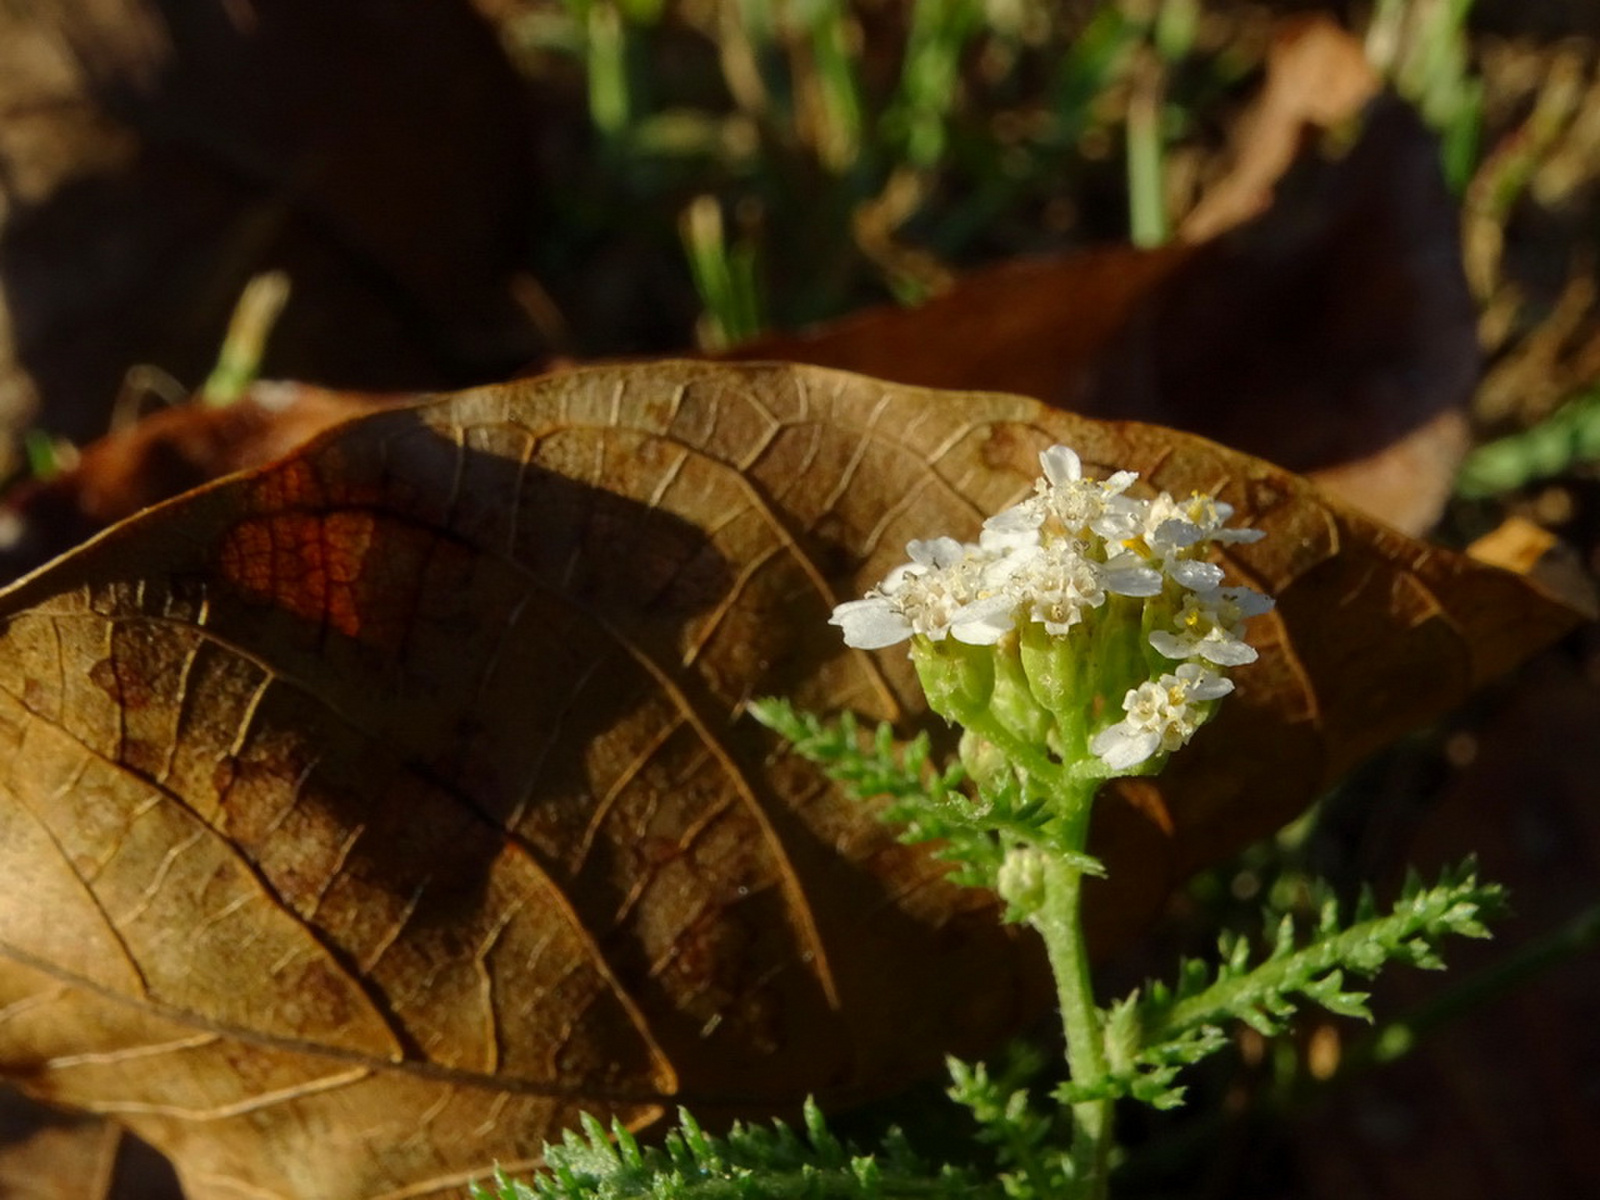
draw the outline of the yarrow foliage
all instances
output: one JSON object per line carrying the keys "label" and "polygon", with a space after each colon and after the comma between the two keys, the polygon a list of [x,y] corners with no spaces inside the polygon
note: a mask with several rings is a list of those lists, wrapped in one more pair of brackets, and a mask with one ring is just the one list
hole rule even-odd
{"label": "yarrow foliage", "polygon": [[858,1155],[832,1135],[815,1103],[806,1101],[803,1130],[792,1129],[780,1120],[769,1126],[737,1123],[723,1137],[707,1133],[689,1112],[680,1109],[678,1125],[657,1145],[643,1145],[616,1119],[608,1129],[592,1116],[582,1117],[582,1133],[568,1130],[560,1143],[545,1147],[546,1168],[526,1184],[496,1173],[493,1190],[475,1183],[470,1190],[475,1200],[891,1200],[914,1197],[920,1200],[1006,1200],[1003,1188],[955,1168],[932,1164],[917,1156],[897,1130],[891,1130],[871,1154]]}
{"label": "yarrow foliage", "polygon": [[[1234,687],[1220,670],[1253,662],[1257,653],[1244,639],[1245,622],[1272,609],[1272,600],[1247,587],[1223,587],[1223,570],[1207,557],[1212,546],[1257,541],[1260,531],[1227,526],[1232,506],[1200,493],[1181,501],[1164,492],[1146,500],[1128,494],[1138,474],[1122,470],[1103,480],[1085,478],[1078,454],[1059,444],[1041,453],[1042,474],[1030,498],[986,520],[976,544],[945,537],[909,542],[908,560],[863,598],[838,605],[832,617],[850,646],[875,650],[907,640],[932,705],[963,725],[979,708],[993,708],[1022,739],[1042,735],[1052,752],[1067,762],[1085,747],[1111,775],[1153,768],[1191,738],[1218,699]],[[1107,724],[1099,712],[1121,708],[1122,718]]]}
{"label": "yarrow foliage", "polygon": [[709,1137],[686,1112],[660,1148],[642,1148],[625,1128],[586,1119],[584,1134],[547,1148],[547,1170],[529,1186],[499,1179],[502,1200],[911,1200],[912,1196],[990,1200],[1107,1200],[1118,1100],[1169,1108],[1182,1102],[1181,1070],[1228,1044],[1223,1023],[1236,1020],[1275,1034],[1305,1000],[1344,1015],[1367,1016],[1365,993],[1349,988],[1346,973],[1370,974],[1388,960],[1436,966],[1435,942],[1446,933],[1479,936],[1500,895],[1466,871],[1428,890],[1413,882],[1387,917],[1365,899],[1348,928],[1329,899],[1308,938],[1285,916],[1264,959],[1254,962],[1248,941],[1226,940],[1216,967],[1186,962],[1176,988],[1154,984],[1105,1009],[1096,1005],[1082,920],[1084,882],[1106,870],[1088,851],[1091,810],[1105,778],[1157,772],[1234,686],[1223,672],[1256,660],[1243,630],[1273,603],[1248,587],[1226,587],[1212,547],[1255,541],[1259,533],[1227,525],[1233,510],[1213,496],[1136,498],[1131,471],[1088,480],[1074,451],[1056,445],[1041,455],[1042,476],[1030,497],[985,522],[976,544],[943,537],[909,543],[908,560],[863,598],[838,605],[832,618],[853,648],[878,649],[906,641],[931,708],[962,727],[959,763],[936,767],[926,732],[902,747],[887,724],[867,738],[849,713],[830,725],[778,698],[753,702],[748,710],[849,791],[876,802],[908,841],[936,841],[959,883],[989,887],[1004,903],[1004,919],[1030,925],[1040,935],[1056,984],[1069,1080],[1047,1091],[1034,1085],[1037,1062],[1024,1055],[1002,1074],[951,1060],[951,1098],[968,1110],[993,1158],[990,1177],[920,1160],[896,1134],[865,1156],[846,1149],[808,1105],[804,1136],[783,1126],[736,1128],[724,1139]]}

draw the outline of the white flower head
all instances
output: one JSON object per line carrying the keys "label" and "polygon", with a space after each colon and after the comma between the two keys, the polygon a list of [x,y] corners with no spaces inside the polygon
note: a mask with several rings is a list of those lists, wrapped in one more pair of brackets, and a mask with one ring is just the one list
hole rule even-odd
{"label": "white flower head", "polygon": [[1024,567],[1026,572],[1027,616],[1043,624],[1047,633],[1053,636],[1063,635],[1082,620],[1084,612],[1102,605],[1106,597],[1101,570],[1070,541],[1057,540],[1028,557]]}
{"label": "white flower head", "polygon": [[1037,530],[1046,535],[1077,537],[1102,525],[1110,518],[1122,513],[1121,496],[1138,478],[1137,473],[1126,471],[1116,472],[1104,481],[1084,478],[1080,457],[1067,446],[1057,445],[1042,452],[1040,458],[1043,475],[1036,483],[1033,496],[985,521],[985,529],[1008,534]]}
{"label": "white flower head", "polygon": [[971,645],[992,645],[1010,629],[1017,600],[1002,586],[996,586],[990,574],[1004,556],[998,551],[944,537],[910,542],[906,548],[911,561],[896,568],[862,600],[844,602],[835,608],[830,622],[842,627],[846,644],[863,649],[877,649],[903,641],[915,634],[939,641],[948,636]]}
{"label": "white flower head", "polygon": [[1244,621],[1271,609],[1274,602],[1252,589],[1217,587],[1188,594],[1174,618],[1173,628],[1153,630],[1149,636],[1150,644],[1165,657],[1179,660],[1198,658],[1219,666],[1237,666],[1256,661],[1257,651],[1243,639]]}
{"label": "white flower head", "polygon": [[934,708],[966,724],[955,710],[1004,721],[1013,736],[1033,740],[1076,729],[1080,756],[1085,718],[1105,696],[1125,695],[1123,719],[1096,734],[1088,750],[1113,771],[1132,770],[1183,745],[1210,712],[1211,702],[1233,688],[1219,670],[1253,662],[1258,652],[1243,638],[1247,620],[1272,608],[1272,601],[1249,588],[1223,586],[1224,570],[1207,556],[1214,545],[1253,542],[1260,534],[1226,525],[1234,510],[1212,496],[1129,495],[1137,475],[1123,470],[1102,480],[1085,477],[1080,456],[1063,445],[1040,454],[1041,476],[1029,497],[986,521],[975,544],[944,537],[909,542],[907,559],[864,597],[837,605],[832,618],[852,647],[875,650],[911,639],[913,658]]}
{"label": "white flower head", "polygon": [[1169,754],[1187,744],[1209,713],[1208,703],[1233,690],[1233,682],[1196,663],[1184,663],[1173,672],[1129,690],[1123,701],[1125,719],[1097,733],[1090,741],[1089,750],[1103,760],[1110,769],[1120,772],[1139,766],[1157,754]]}
{"label": "white flower head", "polygon": [[1197,494],[1180,503],[1164,492],[1147,501],[1125,495],[1138,476],[1123,470],[1103,480],[1085,478],[1080,457],[1067,446],[1056,445],[1040,453],[1042,475],[1029,498],[986,521],[976,545],[945,537],[910,542],[909,559],[863,599],[839,604],[833,617],[850,646],[877,649],[917,635],[978,645],[995,644],[1020,621],[1038,621],[1051,636],[1064,636],[1111,595],[1151,599],[1161,597],[1171,581],[1187,599],[1173,601],[1178,623],[1151,640],[1170,658],[1200,657],[1222,666],[1242,662],[1239,622],[1261,610],[1237,599],[1242,589],[1222,589],[1222,568],[1200,557],[1209,543],[1250,541],[1259,536],[1255,531],[1223,528],[1233,508],[1213,497]]}
{"label": "white flower head", "polygon": [[1211,544],[1246,543],[1260,539],[1261,531],[1242,528],[1225,528],[1223,523],[1233,514],[1233,507],[1200,492],[1181,502],[1162,492],[1144,505],[1137,531],[1129,538],[1130,544],[1140,545],[1152,559],[1158,561],[1163,572],[1183,589],[1200,592],[1216,588],[1223,582],[1223,572],[1219,566],[1200,557]]}

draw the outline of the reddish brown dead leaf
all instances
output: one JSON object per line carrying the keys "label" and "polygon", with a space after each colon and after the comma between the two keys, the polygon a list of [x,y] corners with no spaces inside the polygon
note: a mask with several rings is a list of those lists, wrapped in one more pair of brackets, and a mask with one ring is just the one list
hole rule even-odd
{"label": "reddish brown dead leaf", "polygon": [[1291,165],[1311,129],[1331,129],[1354,120],[1383,87],[1362,43],[1324,14],[1316,13],[1285,19],[1277,29],[1267,56],[1265,86],[1233,130],[1233,159],[1226,174],[1212,184],[1183,222],[1180,235],[1188,241],[1204,241],[1252,218],[1270,206],[1273,188]]}
{"label": "reddish brown dead leaf", "polygon": [[1408,532],[1419,533],[1436,522],[1467,441],[1464,411],[1478,372],[1475,313],[1460,266],[1455,206],[1439,173],[1437,143],[1409,108],[1390,98],[1374,104],[1353,147],[1310,147],[1276,189],[1276,202],[1263,215],[1202,242],[1145,251],[1122,247],[976,271],[919,309],[876,309],[803,334],[763,338],[721,356],[733,360],[779,359],[827,365],[926,386],[1008,391],[1034,396],[1086,416],[1151,421],[1202,434],[1310,475],[1339,498]]}
{"label": "reddish brown dead leaf", "polygon": [[1573,625],[1573,611],[1522,579],[1401,537],[1329,503],[1301,479],[1203,440],[1150,427],[1094,423],[1012,395],[934,393],[810,368],[670,364],[588,371],[468,393],[351,422],[279,464],[208,487],[128,522],[12,588],[0,603],[0,880],[0,1065],[35,1096],[117,1117],[172,1157],[191,1195],[365,1196],[451,1192],[498,1161],[514,1169],[585,1107],[646,1127],[677,1101],[713,1115],[791,1108],[808,1092],[836,1104],[931,1070],[946,1050],[972,1054],[1050,1002],[1035,950],[980,895],[951,888],[923,852],[902,847],[740,714],[749,696],[786,693],[805,706],[916,723],[924,711],[905,654],[848,651],[825,622],[831,606],[882,576],[912,536],[963,535],[1030,485],[1043,446],[1066,440],[1097,467],[1134,467],[1156,488],[1218,490],[1269,537],[1230,556],[1228,569],[1281,599],[1257,632],[1263,655],[1169,779],[1106,802],[1098,841],[1112,868],[1095,917],[1101,941],[1127,935],[1184,872],[1292,816],[1339,771]]}
{"label": "reddish brown dead leaf", "polygon": [[76,465],[46,480],[25,482],[7,495],[0,516],[9,537],[0,548],[0,578],[9,581],[77,545],[99,531],[150,506],[222,476],[271,462],[337,422],[397,402],[397,398],[334,392],[291,382],[253,385],[237,402],[219,408],[193,404],[156,411],[128,428],[86,446]]}
{"label": "reddish brown dead leaf", "polygon": [[[1310,159],[1281,184],[1275,206],[1260,219],[1202,245],[1141,307],[1097,362],[1080,410],[1181,426],[1344,488],[1342,498],[1390,524],[1416,529],[1432,523],[1449,492],[1455,464],[1466,446],[1464,409],[1479,370],[1474,309],[1460,269],[1455,212],[1437,165],[1437,144],[1410,109],[1391,100],[1373,107],[1359,141],[1337,160]],[[1374,475],[1384,485],[1367,495],[1364,485]]]}
{"label": "reddish brown dead leaf", "polygon": [[1013,392],[1071,405],[1076,388],[1106,344],[1129,323],[1149,294],[1194,253],[1190,246],[1173,245],[1149,252],[1119,247],[1000,264],[965,275],[954,288],[913,309],[889,307],[871,309],[803,333],[768,335],[716,356],[727,361],[791,361],[842,369],[930,388]]}

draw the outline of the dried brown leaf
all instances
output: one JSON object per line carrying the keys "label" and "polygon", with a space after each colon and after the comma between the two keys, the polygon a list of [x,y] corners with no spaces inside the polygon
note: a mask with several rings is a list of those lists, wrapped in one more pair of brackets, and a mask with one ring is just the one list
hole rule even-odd
{"label": "dried brown leaf", "polygon": [[126,1135],[111,1123],[78,1116],[65,1116],[27,1102],[22,1096],[0,1092],[0,1194],[15,1200],[108,1200],[119,1144]]}
{"label": "dried brown leaf", "polygon": [[1355,144],[1338,157],[1308,156],[1280,186],[1276,204],[1260,218],[1203,244],[1153,291],[1098,359],[1078,410],[1097,416],[1131,417],[1193,430],[1308,475],[1369,514],[1414,534],[1433,524],[1449,494],[1456,466],[1467,445],[1464,412],[1479,370],[1474,310],[1460,267],[1455,209],[1438,168],[1436,141],[1412,110],[1391,98],[1373,105]]}
{"label": "dried brown leaf", "polygon": [[972,536],[983,516],[1025,492],[1043,446],[1066,440],[1094,466],[1140,469],[1152,488],[1216,490],[1270,536],[1229,556],[1228,571],[1280,597],[1237,695],[1158,786],[1145,782],[1107,803],[1098,841],[1112,868],[1095,916],[1102,941],[1128,934],[1182,874],[1291,816],[1344,768],[1572,626],[1576,614],[1520,578],[1399,536],[1329,502],[1300,478],[1200,439],[1148,426],[1094,423],[1012,395],[938,394],[812,368],[666,364],[586,371],[472,392],[347,423],[281,463],[201,489],[117,527],[3,594],[0,639],[0,1066],[35,1096],[116,1117],[173,1158],[189,1194],[348,1197],[449,1193],[498,1162],[515,1169],[583,1108],[649,1127],[677,1101],[716,1115],[791,1108],[810,1092],[832,1104],[893,1087],[953,1052],[975,1053],[1050,1003],[1036,951],[981,895],[953,889],[923,852],[902,846],[740,713],[753,694],[915,724],[924,712],[904,654],[848,651],[825,622],[831,606],[882,576],[915,535]]}
{"label": "dried brown leaf", "polygon": [[1003,263],[968,273],[951,289],[915,308],[877,307],[801,333],[767,335],[715,356],[725,361],[792,361],[853,371],[916,386],[1013,392],[1073,406],[1083,379],[1104,347],[1132,320],[1140,305],[1193,253],[1191,247],[1175,245],[1147,251],[1121,246]]}
{"label": "dried brown leaf", "polygon": [[1212,183],[1182,224],[1181,235],[1189,241],[1203,241],[1253,218],[1269,206],[1275,185],[1289,168],[1311,129],[1330,129],[1352,121],[1379,92],[1383,84],[1360,42],[1325,14],[1314,13],[1286,19],[1276,29],[1267,57],[1265,85],[1232,133],[1232,160],[1226,175]]}
{"label": "dried brown leaf", "polygon": [[178,1185],[169,1163],[112,1121],[54,1110],[7,1089],[0,1091],[0,1195],[9,1200],[182,1200]]}
{"label": "dried brown leaf", "polygon": [[85,447],[74,465],[47,479],[26,481],[6,495],[0,516],[8,535],[0,546],[0,580],[8,581],[79,544],[99,531],[148,507],[227,474],[264,464],[283,456],[315,434],[340,421],[395,402],[397,398],[330,391],[300,384],[271,383],[252,386],[237,402],[221,407],[192,404],[159,410]]}
{"label": "dried brown leaf", "polygon": [[[1412,110],[1391,97],[1373,103],[1353,145],[1309,146],[1277,185],[1274,205],[1250,221],[1233,200],[1226,218],[1207,219],[1207,239],[1150,250],[1116,247],[977,270],[919,309],[875,309],[801,334],[764,337],[719,357],[741,361],[773,359],[827,365],[924,386],[1019,392],[1094,418],[1150,421],[1202,434],[1311,476],[1340,499],[1409,533],[1419,534],[1436,523],[1467,444],[1465,411],[1479,370],[1475,312],[1460,265],[1456,209],[1439,170],[1437,142]],[[1268,100],[1274,129],[1302,110],[1289,100]],[[1334,40],[1330,57],[1341,62],[1349,46]],[[1292,79],[1295,60],[1273,77]]]}

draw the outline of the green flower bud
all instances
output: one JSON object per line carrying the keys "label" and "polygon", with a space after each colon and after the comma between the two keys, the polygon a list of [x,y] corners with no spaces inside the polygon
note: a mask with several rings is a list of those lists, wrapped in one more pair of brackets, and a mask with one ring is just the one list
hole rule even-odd
{"label": "green flower bud", "polygon": [[1030,846],[1013,846],[1007,850],[997,874],[996,891],[1008,906],[1007,919],[1016,922],[1025,921],[1042,907],[1046,897],[1046,854],[1038,848]]}

